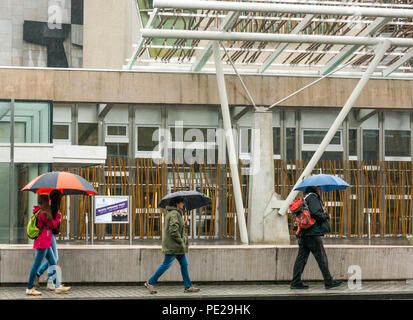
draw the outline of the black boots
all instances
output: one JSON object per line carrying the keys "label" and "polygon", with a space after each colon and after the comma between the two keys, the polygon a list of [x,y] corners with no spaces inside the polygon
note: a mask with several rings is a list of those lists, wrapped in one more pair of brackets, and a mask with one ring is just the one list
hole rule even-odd
{"label": "black boots", "polygon": [[332,282],[328,283],[325,284],[325,289],[329,289],[340,286],[343,282],[342,280],[333,280]]}
{"label": "black boots", "polygon": [[290,287],[291,289],[296,290],[304,290],[309,288],[309,286],[302,283],[298,283],[300,284],[294,284],[296,285],[291,284]]}

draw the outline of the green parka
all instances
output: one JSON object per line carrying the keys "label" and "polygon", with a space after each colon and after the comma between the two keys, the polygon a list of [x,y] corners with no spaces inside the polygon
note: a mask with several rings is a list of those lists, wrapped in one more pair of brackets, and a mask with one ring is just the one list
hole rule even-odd
{"label": "green parka", "polygon": [[167,211],[164,223],[162,241],[162,253],[170,255],[180,255],[184,254],[188,252],[188,237],[185,231],[185,226],[183,218],[183,212],[179,209],[175,207],[167,206],[166,209]]}

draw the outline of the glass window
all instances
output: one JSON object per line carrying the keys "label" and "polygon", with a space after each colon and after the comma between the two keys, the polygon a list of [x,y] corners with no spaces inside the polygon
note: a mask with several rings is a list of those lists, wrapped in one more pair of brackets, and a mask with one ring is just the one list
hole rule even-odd
{"label": "glass window", "polygon": [[[171,141],[176,142],[194,142],[198,140],[197,142],[216,142],[216,128],[209,128],[187,127],[171,127],[170,129]],[[193,133],[195,132],[192,130],[199,130],[199,136],[202,136],[202,141],[196,136]],[[178,131],[181,130],[181,132]]]}
{"label": "glass window", "polygon": [[286,128],[286,152],[287,160],[290,161],[295,161],[296,159],[296,140],[295,142],[296,129],[294,128]]}
{"label": "glass window", "polygon": [[159,127],[143,127],[139,126],[137,129],[137,151],[159,151],[159,145],[160,141],[159,132]]}
{"label": "glass window", "polygon": [[273,153],[277,155],[278,155],[281,153],[280,142],[280,128],[276,127],[273,127]]}
{"label": "glass window", "polygon": [[379,130],[363,130],[363,161],[378,161],[379,159]]}
{"label": "glass window", "polygon": [[98,124],[96,123],[78,123],[78,144],[80,145],[84,145],[97,146],[98,144]]}
{"label": "glass window", "polygon": [[124,143],[108,143],[106,144],[107,148],[107,157],[127,157],[128,155],[128,144]]}
{"label": "glass window", "polygon": [[[24,123],[19,122],[15,122],[14,131],[14,142],[17,143],[22,143],[26,142],[26,124]],[[0,143],[10,143],[10,122],[0,122]]]}
{"label": "glass window", "polygon": [[53,125],[53,140],[70,140],[70,132],[69,125],[58,124],[54,124],[56,125]]}
{"label": "glass window", "polygon": [[251,151],[251,136],[252,132],[251,128],[240,128],[240,153],[243,154],[249,154]]}
{"label": "glass window", "polygon": [[[51,125],[50,110],[50,104],[46,102],[35,102],[15,101],[15,128],[14,132],[15,142],[20,143],[51,143],[50,127]],[[10,143],[10,110],[11,102],[0,102],[0,142]]]}
{"label": "glass window", "polygon": [[112,136],[127,136],[127,127],[126,125],[120,126],[108,125],[107,128],[107,135]]}
{"label": "glass window", "polygon": [[349,129],[349,156],[357,156],[357,129]]}
{"label": "glass window", "polygon": [[[0,178],[2,182],[0,185],[0,199],[1,203],[0,210],[0,243],[9,243],[9,218],[10,214],[9,210],[10,206],[9,187],[10,170],[9,163],[0,163]],[[23,193],[22,191],[18,193]],[[16,188],[17,190],[17,185]]]}
{"label": "glass window", "polygon": [[[327,130],[304,130],[303,133],[304,144],[311,144],[316,145],[321,144],[322,141],[327,133]],[[337,131],[330,143],[330,145],[341,145],[341,131]]]}
{"label": "glass window", "polygon": [[[321,160],[341,161],[343,160],[343,153],[341,152],[325,151],[320,159]],[[311,160],[312,156],[314,155],[315,151],[302,151],[302,160],[307,161]]]}
{"label": "glass window", "polygon": [[410,157],[410,148],[411,144],[410,135],[410,131],[394,130],[385,130],[385,156],[394,157]]}

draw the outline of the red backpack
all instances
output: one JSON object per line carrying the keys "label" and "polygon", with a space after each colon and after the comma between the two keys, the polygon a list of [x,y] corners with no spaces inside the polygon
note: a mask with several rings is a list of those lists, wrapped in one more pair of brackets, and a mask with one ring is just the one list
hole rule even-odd
{"label": "red backpack", "polygon": [[296,234],[298,235],[300,233],[301,229],[307,229],[311,227],[315,223],[315,219],[311,217],[310,213],[306,204],[306,200],[302,198],[298,198],[298,199],[292,202],[289,206],[290,211],[295,215],[295,221],[297,225],[297,230]]}

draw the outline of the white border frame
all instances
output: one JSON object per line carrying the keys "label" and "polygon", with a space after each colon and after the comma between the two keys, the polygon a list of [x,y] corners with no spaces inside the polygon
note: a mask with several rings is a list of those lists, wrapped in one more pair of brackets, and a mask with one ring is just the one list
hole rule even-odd
{"label": "white border frame", "polygon": [[[67,122],[53,122],[52,126],[59,125],[63,125],[68,126],[68,134],[69,138],[67,139],[53,139],[53,136],[52,139],[52,143],[55,144],[63,144],[70,145],[72,144],[71,137],[71,123]],[[52,130],[54,130],[53,128]]]}
{"label": "white border frame", "polygon": [[[128,124],[112,123],[105,123],[105,143],[129,143],[129,135],[128,130],[129,132]],[[109,126],[120,127],[125,127],[126,129],[126,134],[125,136],[111,135],[108,134],[108,127],[111,127]]]}
{"label": "white border frame", "polygon": [[[316,151],[319,146],[319,144],[305,144],[304,141],[304,131],[324,131],[327,135],[328,129],[319,128],[321,129],[308,128],[301,128],[301,151]],[[343,144],[343,129],[340,129],[336,131],[340,133],[340,144],[328,145],[325,151],[328,152],[342,152],[344,151]]]}

